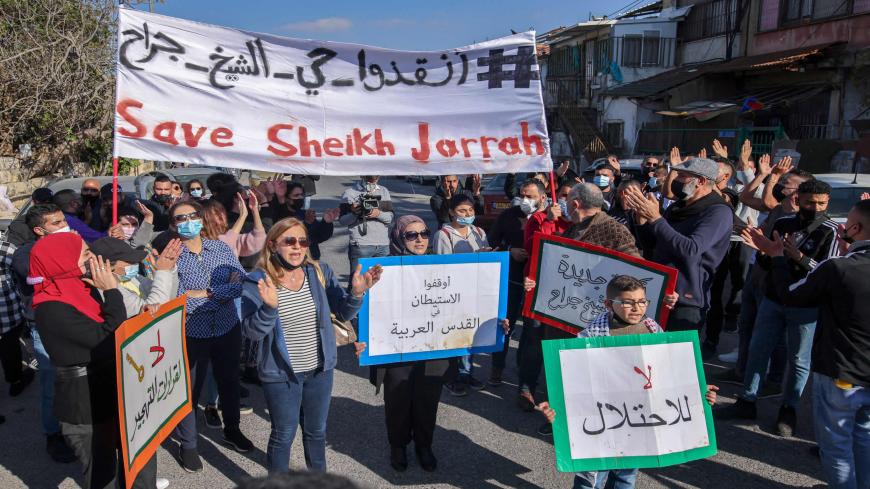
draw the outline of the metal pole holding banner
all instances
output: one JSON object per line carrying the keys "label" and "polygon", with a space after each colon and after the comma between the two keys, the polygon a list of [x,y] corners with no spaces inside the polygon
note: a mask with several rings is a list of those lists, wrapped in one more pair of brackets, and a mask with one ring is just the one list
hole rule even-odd
{"label": "metal pole holding banner", "polygon": [[116,225],[118,221],[118,170],[118,157],[113,157],[113,169],[112,192],[112,226]]}
{"label": "metal pole holding banner", "polygon": [[555,182],[554,171],[549,172],[550,191],[552,200],[552,205],[556,205],[557,203],[556,192],[557,190],[555,186]]}

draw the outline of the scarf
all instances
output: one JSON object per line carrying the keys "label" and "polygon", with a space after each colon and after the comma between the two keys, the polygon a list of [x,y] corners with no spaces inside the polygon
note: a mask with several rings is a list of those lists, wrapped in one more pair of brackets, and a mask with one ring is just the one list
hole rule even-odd
{"label": "scarf", "polygon": [[406,215],[399,217],[396,221],[390,237],[390,246],[391,254],[396,256],[409,254],[406,248],[403,235],[408,226],[414,223],[425,223],[421,218],[414,215]]}
{"label": "scarf", "polygon": [[78,266],[83,240],[78,234],[68,232],[47,235],[38,240],[33,246],[30,256],[30,275],[34,282],[40,281],[34,284],[33,307],[36,308],[39,304],[53,301],[67,304],[94,321],[102,323],[101,306],[91,295],[91,287],[81,280],[82,272]]}

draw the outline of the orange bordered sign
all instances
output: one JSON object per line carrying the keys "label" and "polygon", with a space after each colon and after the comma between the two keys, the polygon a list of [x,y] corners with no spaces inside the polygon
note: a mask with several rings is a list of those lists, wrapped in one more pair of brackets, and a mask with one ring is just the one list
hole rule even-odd
{"label": "orange bordered sign", "polygon": [[131,487],[136,476],[179,422],[192,410],[189,365],[186,353],[185,318],[185,295],[162,305],[155,315],[147,312],[126,320],[116,331],[115,336],[118,403],[123,464],[127,489]]}
{"label": "orange bordered sign", "polygon": [[607,283],[616,275],[629,275],[645,283],[647,297],[651,302],[646,314],[666,328],[668,309],[663,306],[664,295],[674,292],[678,271],[675,269],[616,251],[563,237],[535,233],[531,255],[530,278],[536,281],[536,289],[526,293],[522,315],[574,334],[585,328],[598,316],[605,311],[604,304]]}

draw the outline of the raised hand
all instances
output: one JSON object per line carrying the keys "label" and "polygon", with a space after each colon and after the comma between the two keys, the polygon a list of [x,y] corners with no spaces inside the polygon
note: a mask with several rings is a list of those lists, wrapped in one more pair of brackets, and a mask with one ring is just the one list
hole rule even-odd
{"label": "raised hand", "polygon": [[278,308],[278,298],[277,287],[267,273],[264,278],[259,280],[257,284],[259,294],[265,305],[273,309]]}
{"label": "raised hand", "polygon": [[674,147],[670,150],[669,161],[672,166],[680,165],[683,161],[680,151],[678,147]]}
{"label": "raised hand", "polygon": [[616,171],[616,175],[620,174],[621,170],[620,164],[617,158],[613,156],[608,156],[608,164],[610,164]]}
{"label": "raised hand", "polygon": [[792,169],[792,158],[789,156],[785,156],[772,168],[771,172],[776,175],[781,176],[783,175]]}
{"label": "raised hand", "polygon": [[698,158],[706,159],[708,157],[706,148],[701,148],[698,154]]}
{"label": "raised hand", "polygon": [[362,266],[358,264],[351,280],[351,292],[356,297],[361,297],[379,281],[382,273],[383,269],[379,264],[367,270],[364,274],[360,274]]}
{"label": "raised hand", "polygon": [[327,223],[327,224],[335,222],[340,216],[340,210],[341,209],[337,208],[327,210],[324,214],[322,218],[323,222]]}
{"label": "raised hand", "polygon": [[155,270],[172,270],[176,265],[178,259],[182,251],[182,244],[180,239],[172,239],[164,249],[163,252],[158,255],[155,265]]}
{"label": "raised hand", "polygon": [[635,212],[637,216],[645,221],[654,221],[662,217],[659,209],[659,202],[651,192],[645,196],[641,190],[635,187],[628,187],[625,192],[624,205]]}
{"label": "raised hand", "polygon": [[870,199],[870,192],[863,192],[860,196],[860,200],[866,200]]}
{"label": "raised hand", "polygon": [[104,291],[117,288],[118,284],[117,278],[112,271],[110,261],[98,256],[90,258],[88,264],[91,274],[91,279],[83,279],[85,282],[100,290]]}
{"label": "raised hand", "polygon": [[143,222],[148,222],[149,224],[153,224],[154,212],[145,205],[139,200],[137,200],[136,205],[138,210],[143,216]]}
{"label": "raised hand", "polygon": [[287,182],[281,175],[277,175],[273,183],[274,185],[275,196],[279,203],[283,204],[286,200],[287,186]]}
{"label": "raised hand", "polygon": [[243,222],[245,221],[248,215],[248,211],[246,203],[244,198],[241,193],[236,193],[236,197],[239,216],[239,220]]}
{"label": "raised hand", "polygon": [[743,141],[741,148],[739,160],[741,164],[745,165],[749,164],[752,152],[752,146],[750,141],[748,138]]}
{"label": "raised hand", "polygon": [[757,168],[759,173],[763,175],[769,175],[771,172],[771,168],[770,163],[771,159],[769,154],[764,154],[759,158]]}
{"label": "raised hand", "polygon": [[118,223],[108,229],[108,236],[114,238],[122,240],[126,239],[122,228],[120,223]]}
{"label": "raised hand", "polygon": [[[259,213],[259,202],[256,191],[251,193],[248,199],[248,207],[252,213]],[[268,203],[268,198],[266,200]]]}
{"label": "raised hand", "polygon": [[474,174],[476,175],[472,175],[472,193],[477,196],[480,192],[481,188],[481,175],[479,174]]}
{"label": "raised hand", "polygon": [[718,139],[714,139],[712,145],[712,149],[714,154],[723,158],[728,158],[728,148],[722,145]]}
{"label": "raised hand", "polygon": [[569,167],[569,160],[566,160],[561,162],[559,166],[556,170],[555,173],[557,177],[560,177],[564,175],[567,171]]}

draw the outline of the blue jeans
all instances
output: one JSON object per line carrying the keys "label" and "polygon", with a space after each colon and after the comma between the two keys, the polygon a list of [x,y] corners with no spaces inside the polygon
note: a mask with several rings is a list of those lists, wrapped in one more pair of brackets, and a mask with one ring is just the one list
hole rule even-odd
{"label": "blue jeans", "polygon": [[61,432],[61,428],[59,423],[53,412],[54,384],[54,379],[55,373],[53,365],[41,341],[39,334],[35,328],[31,328],[34,352],[36,358],[38,363],[38,370],[41,393],[41,419],[45,435],[53,435]]}
{"label": "blue jeans", "polygon": [[575,474],[573,489],[634,489],[639,470],[637,469],[617,469],[594,472],[580,472]]}
{"label": "blue jeans", "polygon": [[473,355],[466,355],[459,358],[459,374],[458,380],[462,381],[472,377],[474,369],[473,360]]}
{"label": "blue jeans", "polygon": [[826,481],[831,489],[857,489],[870,487],[870,389],[858,387],[846,390],[836,387],[833,378],[814,372],[813,395],[814,421],[816,439],[819,445],[822,465]]}
{"label": "blue jeans", "polygon": [[750,345],[746,368],[742,398],[749,401],[756,401],[759,388],[773,351],[783,335],[785,335],[789,362],[786,369],[782,406],[797,407],[809,375],[810,358],[817,317],[817,308],[808,308],[786,307],[765,297],[760,304]]}
{"label": "blue jeans", "polygon": [[[735,369],[739,375],[744,375],[746,367],[750,343],[753,333],[757,315],[760,304],[764,298],[763,290],[758,287],[751,278],[746,281],[741,293],[741,305],[738,320],[738,356]],[[767,378],[771,382],[781,384],[787,362],[786,355],[785,338],[781,338],[772,354]]]}
{"label": "blue jeans", "polygon": [[333,369],[328,370],[294,374],[287,382],[264,382],[262,386],[270,415],[272,426],[267,448],[267,468],[270,473],[281,472],[288,472],[291,448],[297,429],[301,424],[303,432],[303,448],[307,469],[321,473],[326,471],[326,424],[330,405],[333,382]]}
{"label": "blue jeans", "polygon": [[389,256],[390,252],[389,245],[355,245],[351,244],[348,249],[348,254],[350,266],[348,285],[350,287],[350,279],[352,277],[361,258],[378,257],[382,257]]}

